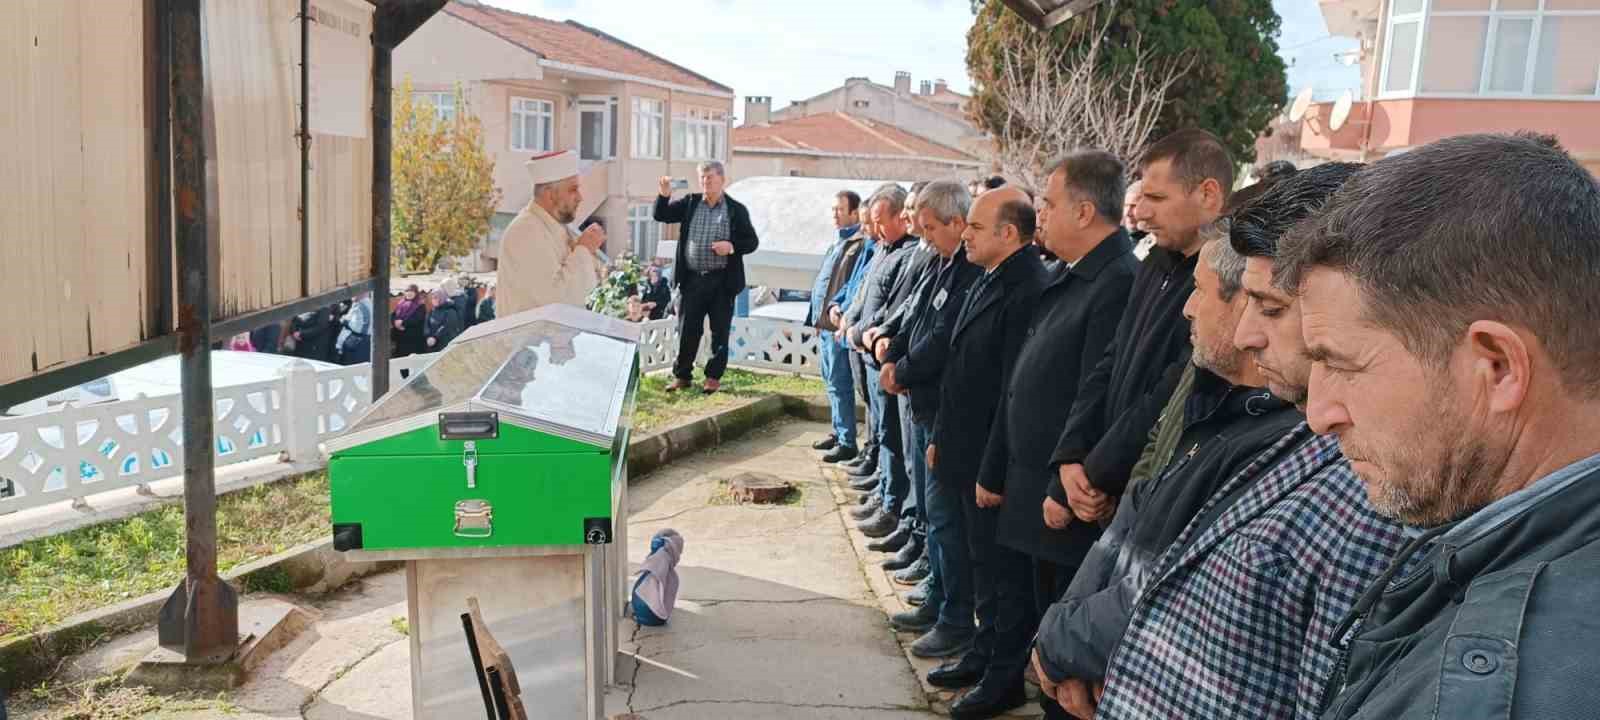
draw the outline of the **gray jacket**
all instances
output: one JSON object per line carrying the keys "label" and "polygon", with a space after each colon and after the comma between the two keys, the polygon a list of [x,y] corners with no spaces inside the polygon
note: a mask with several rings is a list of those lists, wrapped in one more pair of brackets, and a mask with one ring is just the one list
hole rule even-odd
{"label": "gray jacket", "polygon": [[1401,720],[1574,719],[1600,717],[1600,621],[1595,620],[1600,598],[1600,455],[1555,473],[1452,526],[1436,529],[1414,540],[1385,577],[1363,597],[1334,638],[1346,654],[1347,672],[1329,688],[1332,703],[1325,703],[1324,719]]}

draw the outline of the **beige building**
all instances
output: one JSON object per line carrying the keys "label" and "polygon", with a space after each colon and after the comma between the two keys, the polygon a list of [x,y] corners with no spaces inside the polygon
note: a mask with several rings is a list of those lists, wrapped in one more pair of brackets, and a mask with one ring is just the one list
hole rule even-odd
{"label": "beige building", "polygon": [[614,256],[627,249],[653,257],[666,228],[650,218],[661,175],[693,180],[698,161],[715,159],[731,165],[729,143],[734,97],[731,88],[595,29],[573,21],[559,22],[459,0],[451,2],[393,53],[395,86],[409,78],[418,97],[431,103],[443,118],[457,112],[454,90],[461,87],[467,108],[481,119],[487,148],[495,161],[495,184],[504,193],[489,237],[471,265],[490,270],[501,232],[531,199],[532,187],[523,165],[530,155],[574,148],[582,157],[584,202],[577,216],[601,218],[608,232],[607,252]]}
{"label": "beige building", "polygon": [[843,85],[807,99],[796,101],[773,113],[769,97],[765,112],[748,104],[743,125],[758,125],[765,122],[780,122],[816,115],[842,113],[897,127],[905,131],[970,154],[980,152],[985,136],[966,116],[966,106],[971,98],[950,90],[945,80],[923,81],[915,92],[912,87],[912,77],[909,72],[898,71],[892,87],[878,84],[865,77],[848,77]]}
{"label": "beige building", "polygon": [[[980,174],[984,164],[968,153],[876,120],[836,111],[756,124],[747,123],[733,130],[733,178],[776,176],[874,180],[916,180],[955,179],[964,181]],[[768,97],[746,97],[746,118],[760,118]]]}

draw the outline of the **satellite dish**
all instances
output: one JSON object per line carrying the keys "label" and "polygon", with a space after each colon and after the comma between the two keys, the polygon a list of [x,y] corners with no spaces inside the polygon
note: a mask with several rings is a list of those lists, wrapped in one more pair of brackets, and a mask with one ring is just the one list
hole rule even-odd
{"label": "satellite dish", "polygon": [[1313,99],[1313,88],[1308,84],[1296,97],[1291,106],[1289,113],[1289,120],[1293,122],[1300,122],[1309,109]]}
{"label": "satellite dish", "polygon": [[1338,131],[1347,121],[1353,104],[1353,96],[1351,90],[1345,90],[1334,104],[1329,122],[1330,130]]}

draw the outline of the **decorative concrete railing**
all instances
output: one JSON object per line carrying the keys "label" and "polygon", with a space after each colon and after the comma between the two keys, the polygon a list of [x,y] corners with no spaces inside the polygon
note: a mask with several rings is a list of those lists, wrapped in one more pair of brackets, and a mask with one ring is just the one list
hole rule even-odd
{"label": "decorative concrete railing", "polygon": [[[183,473],[181,397],[169,395],[76,407],[69,403],[36,415],[0,418],[0,515],[68,500],[81,507],[90,495],[132,486],[148,494],[150,483]],[[320,462],[319,442],[345,431],[371,404],[370,366],[363,364],[319,371],[302,362],[285,367],[279,379],[215,389],[217,465],[221,466],[271,456],[298,463]],[[798,324],[758,318],[737,318],[730,334],[730,365],[814,374],[818,373],[816,331]],[[670,367],[677,353],[678,327],[673,319],[645,323],[639,351],[644,372]],[[426,366],[436,355],[417,355],[391,361],[391,388],[403,382],[403,375]],[[709,347],[709,334],[701,347],[702,358]]]}

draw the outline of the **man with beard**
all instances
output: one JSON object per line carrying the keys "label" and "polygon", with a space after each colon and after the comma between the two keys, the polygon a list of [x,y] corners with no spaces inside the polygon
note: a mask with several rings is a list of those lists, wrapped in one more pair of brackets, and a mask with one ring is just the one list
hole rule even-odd
{"label": "man with beard", "polygon": [[1333,636],[1347,669],[1329,688],[1326,718],[1594,718],[1600,703],[1594,660],[1600,629],[1593,616],[1600,578],[1600,336],[1593,324],[1600,311],[1600,184],[1550,137],[1521,134],[1455,136],[1379,162],[1346,185],[1321,217],[1283,241],[1273,280],[1297,294],[1303,337],[1312,362],[1307,418],[1316,431],[1336,434],[1379,512],[1414,529],[1418,534],[1385,575],[1361,586],[1368,591]]}
{"label": "man with beard", "polygon": [[503,317],[550,303],[563,303],[584,307],[590,292],[604,278],[605,266],[596,254],[604,245],[604,228],[593,224],[580,234],[574,234],[567,226],[576,220],[575,213],[582,201],[577,154],[569,150],[536,156],[525,163],[533,182],[533,194],[529,205],[520,212],[502,236],[498,273],[497,312]]}
{"label": "man with beard", "polygon": [[[1241,282],[1245,260],[1228,245],[1226,219],[1203,232],[1208,239],[1195,272],[1195,287],[1184,309],[1191,324],[1193,357],[1182,385],[1163,410],[1160,426],[1174,435],[1159,461],[1162,472],[1131,483],[1110,526],[1089,552],[1064,594],[1058,594],[1041,621],[1035,649],[1036,671],[1044,685],[1072,685],[1072,694],[1103,686],[1107,661],[1126,627],[1135,599],[1148,582],[1157,560],[1221,484],[1304,419],[1294,407],[1261,389],[1265,384],[1249,354],[1233,346],[1233,336],[1246,304]],[[1068,717],[1057,700],[1047,693],[1040,699],[1048,718]]]}
{"label": "man with beard", "polygon": [[1026,194],[1011,186],[983,193],[972,205],[963,239],[969,260],[986,271],[971,287],[953,331],[941,388],[940,404],[927,464],[962,497],[971,562],[978,630],[966,663],[982,668],[978,687],[951,706],[951,718],[991,718],[1022,704],[1026,638],[1021,629],[1029,623],[1029,608],[1023,599],[999,597],[1000,592],[1013,592],[1018,583],[999,581],[1002,576],[1028,573],[1027,557],[995,542],[999,511],[976,505],[976,483],[998,403],[1026,334],[1045,276],[1040,256],[1030,248],[1037,217]]}
{"label": "man with beard", "polygon": [[[977,507],[998,509],[997,543],[1027,556],[1028,571],[997,576],[1006,587],[997,599],[1023,605],[1004,612],[1033,619],[1060,595],[1100,530],[1095,523],[1075,523],[1062,530],[1046,527],[1039,510],[1053,477],[1047,462],[1076,395],[1082,374],[1094,367],[1115,335],[1137,268],[1127,233],[1117,225],[1125,170],[1117,157],[1103,151],[1079,150],[1055,161],[1039,200],[1039,236],[1052,254],[1066,262],[1050,269],[1008,384],[1004,386],[975,491]],[[929,677],[936,684],[957,686],[978,681],[981,668],[959,666]],[[1036,626],[1029,621],[1008,629],[1022,635],[998,644],[1024,649]]]}
{"label": "man with beard", "polygon": [[[1108,719],[1312,718],[1337,661],[1333,645],[1340,621],[1403,545],[1401,528],[1376,514],[1333,436],[1316,435],[1303,422],[1235,475],[1225,479],[1158,560],[1131,611],[1126,629],[1108,660],[1105,686],[1096,709],[1093,691],[1077,680],[1046,689],[1074,716]],[[1253,354],[1273,395],[1303,403],[1310,369],[1293,304],[1283,293],[1267,294],[1276,243],[1286,230],[1313,213],[1358,168],[1344,163],[1306,170],[1274,186],[1232,220],[1247,231],[1229,234],[1235,250],[1247,257],[1242,283],[1249,299],[1234,334],[1235,345]]]}

